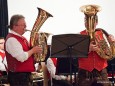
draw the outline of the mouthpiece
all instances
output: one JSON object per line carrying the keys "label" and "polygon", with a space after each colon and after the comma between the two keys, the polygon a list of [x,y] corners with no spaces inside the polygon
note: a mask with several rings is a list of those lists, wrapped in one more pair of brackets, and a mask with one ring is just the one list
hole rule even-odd
{"label": "mouthpiece", "polygon": [[28,29],[25,29],[25,33],[27,31],[35,33],[46,33],[44,34],[54,35],[52,33],[42,32],[32,31]]}
{"label": "mouthpiece", "polygon": [[29,31],[31,30],[25,29],[25,31]]}
{"label": "mouthpiece", "polygon": [[39,32],[28,30],[30,29],[25,29],[25,33],[26,31],[33,32],[37,33]]}

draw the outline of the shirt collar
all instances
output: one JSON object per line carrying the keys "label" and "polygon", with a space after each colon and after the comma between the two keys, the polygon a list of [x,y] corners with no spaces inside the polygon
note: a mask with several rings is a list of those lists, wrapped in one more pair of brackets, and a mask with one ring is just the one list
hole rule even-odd
{"label": "shirt collar", "polygon": [[9,32],[11,33],[18,36],[23,38],[23,36],[19,34],[12,30]]}
{"label": "shirt collar", "polygon": [[0,52],[4,53],[5,51],[1,49],[0,48]]}

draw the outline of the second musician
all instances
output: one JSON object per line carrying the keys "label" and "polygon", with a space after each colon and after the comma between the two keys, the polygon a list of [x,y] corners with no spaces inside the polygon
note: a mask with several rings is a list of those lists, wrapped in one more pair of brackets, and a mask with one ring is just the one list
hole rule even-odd
{"label": "second musician", "polygon": [[[101,40],[99,42],[102,40],[104,40],[104,36],[103,38],[104,33],[100,30],[96,31],[96,27],[98,23],[97,11],[98,12],[100,11],[99,6],[95,5],[86,5],[81,8],[82,12],[84,12],[85,16],[85,24],[86,30],[82,31],[81,32],[82,35],[90,35],[91,39],[91,41],[89,47],[89,53],[87,58],[79,58],[78,61],[79,65],[78,76],[78,85],[81,86],[111,86],[111,84],[108,79],[106,67],[108,66],[106,57],[110,58],[109,57],[109,53],[110,53],[108,49],[110,48],[104,48],[104,50],[105,51],[101,52],[102,49],[100,48],[103,47],[98,45],[100,44],[97,44],[97,41],[98,39]],[[108,37],[109,40],[112,40],[112,42],[115,42],[115,40],[110,34]],[[97,40],[96,38],[97,38],[98,38]]]}

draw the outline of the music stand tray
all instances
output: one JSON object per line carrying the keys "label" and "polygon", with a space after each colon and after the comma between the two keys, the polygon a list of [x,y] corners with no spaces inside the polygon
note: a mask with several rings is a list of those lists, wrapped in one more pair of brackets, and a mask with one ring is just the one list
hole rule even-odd
{"label": "music stand tray", "polygon": [[60,58],[66,58],[70,55],[68,55],[71,51],[71,57],[87,57],[88,55],[89,48],[90,38],[88,35],[74,34],[63,34],[59,35],[56,35],[52,36],[51,51],[51,55],[50,55],[53,59],[53,57]]}
{"label": "music stand tray", "polygon": [[[86,35],[76,34],[62,34],[60,35],[56,35],[52,36],[51,52],[50,55],[51,53],[50,57],[53,58],[57,58],[57,66],[56,70],[57,70],[56,74],[65,73],[69,73],[73,71],[69,69],[73,67],[74,66],[69,66],[69,64],[72,65],[70,64],[74,62],[71,61],[76,60],[77,60],[76,58],[80,57],[78,58],[86,57],[87,59],[88,55],[90,40],[90,36]],[[60,58],[66,58],[65,60]],[[64,65],[65,66],[60,66],[60,65]],[[76,62],[77,64],[77,61]]]}

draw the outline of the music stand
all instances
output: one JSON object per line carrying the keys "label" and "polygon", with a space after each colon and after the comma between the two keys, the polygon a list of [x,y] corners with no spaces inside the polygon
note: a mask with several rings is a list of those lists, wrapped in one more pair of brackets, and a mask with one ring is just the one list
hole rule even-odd
{"label": "music stand", "polygon": [[[87,35],[75,34],[62,34],[60,35],[56,35],[52,36],[51,52],[51,53],[50,57],[53,58],[54,58],[54,57],[58,59],[63,58],[69,58],[70,60],[70,68],[69,66],[70,70],[69,68],[70,72],[69,70],[70,75],[72,75],[72,65],[71,67],[72,62],[72,58],[76,58],[80,57],[78,58],[83,57],[83,58],[85,57],[87,58],[89,50],[90,38],[91,37]],[[63,70],[63,74],[65,72],[66,74],[67,70]],[[58,70],[57,74],[60,73],[58,69],[59,68],[55,69]],[[64,67],[66,67],[65,63],[66,64],[65,62],[64,65],[65,65]],[[64,66],[60,66],[58,67],[62,67]],[[61,68],[63,69],[65,68]]]}

